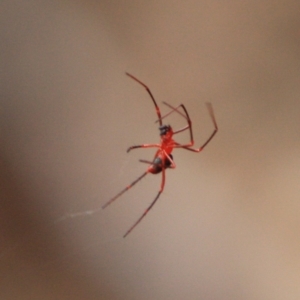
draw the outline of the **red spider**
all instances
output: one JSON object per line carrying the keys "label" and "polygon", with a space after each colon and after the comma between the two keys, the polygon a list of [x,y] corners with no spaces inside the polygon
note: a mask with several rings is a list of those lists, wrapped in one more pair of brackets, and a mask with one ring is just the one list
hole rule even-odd
{"label": "red spider", "polygon": [[[139,160],[142,162],[147,163],[150,165],[144,173],[105,204],[102,208],[106,207],[128,190],[149,173],[156,174],[162,172],[162,180],[159,192],[158,193],[155,198],[139,219],[135,222],[129,230],[125,233],[124,238],[131,232],[146,215],[158,199],[164,188],[165,182],[165,168],[175,168],[176,166],[173,159],[172,152],[174,148],[181,148],[195,152],[201,152],[205,146],[209,143],[216,133],[218,129],[211,104],[207,102],[207,107],[215,128],[213,132],[205,143],[199,148],[191,148],[194,144],[192,129],[192,123],[184,104],[174,107],[165,102],[162,103],[171,108],[171,111],[162,117],[158,106],[149,88],[142,82],[127,72],[126,74],[145,88],[149,94],[154,104],[158,118],[160,134],[161,139],[160,144],[146,144],[128,147],[127,152],[137,148],[158,148],[154,157],[153,161]],[[186,119],[188,124],[184,127],[175,131],[174,132],[170,125],[162,125],[162,119],[174,112],[176,112]],[[187,130],[189,128],[190,136],[190,143],[186,144],[180,144],[172,139],[173,135]],[[178,110],[182,108],[183,112]]]}

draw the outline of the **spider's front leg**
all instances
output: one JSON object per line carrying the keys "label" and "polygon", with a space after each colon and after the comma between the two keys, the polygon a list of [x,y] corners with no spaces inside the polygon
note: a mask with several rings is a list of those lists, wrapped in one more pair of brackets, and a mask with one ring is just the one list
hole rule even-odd
{"label": "spider's front leg", "polygon": [[[210,136],[202,146],[198,148],[190,148],[194,143],[193,139],[191,139],[191,143],[190,145],[177,145],[177,148],[181,148],[194,152],[201,152],[207,145],[212,139],[214,137],[218,130],[217,122],[216,121],[211,103],[206,103],[209,113],[210,116],[214,125],[214,130]],[[191,138],[192,138],[192,132],[191,134]]]}
{"label": "spider's front leg", "polygon": [[159,148],[162,146],[158,144],[142,144],[144,145],[140,145],[132,146],[127,149],[127,153],[131,151],[132,149],[141,148],[155,148],[153,147],[158,148]]}

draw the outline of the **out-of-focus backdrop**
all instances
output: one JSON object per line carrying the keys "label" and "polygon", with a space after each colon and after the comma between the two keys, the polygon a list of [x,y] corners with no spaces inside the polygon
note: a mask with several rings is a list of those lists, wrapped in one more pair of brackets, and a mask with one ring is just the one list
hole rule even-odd
{"label": "out-of-focus backdrop", "polygon": [[[163,299],[298,300],[300,296],[300,139],[300,1],[207,1],[11,1],[3,0],[1,6],[1,23],[0,30],[1,52],[0,68],[1,80],[0,154],[1,172],[0,247],[0,299]],[[160,186],[161,175],[149,175],[105,210],[100,207],[142,173],[148,165],[138,163],[139,159],[153,159],[154,149],[138,149],[126,154],[127,147],[138,144],[160,142],[154,107],[145,89],[124,74],[130,72],[148,85],[164,113],[168,111],[161,101],[176,105],[185,103],[193,122],[195,146],[200,146],[214,129],[204,102],[212,102],[220,131],[203,152],[198,154],[182,150],[173,151],[177,169],[167,171],[165,190],[152,210],[126,239],[121,238],[154,198]],[[182,126],[184,120],[174,114],[165,120],[176,128]],[[184,133],[177,137],[181,142],[188,141],[188,134]]]}

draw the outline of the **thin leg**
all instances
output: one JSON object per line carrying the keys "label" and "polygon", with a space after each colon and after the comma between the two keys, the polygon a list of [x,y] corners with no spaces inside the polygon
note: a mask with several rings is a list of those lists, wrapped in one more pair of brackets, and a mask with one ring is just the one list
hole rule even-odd
{"label": "thin leg", "polygon": [[127,152],[131,151],[132,149],[141,148],[152,148],[157,147],[155,148],[159,148],[162,146],[159,144],[145,144],[141,145],[138,145],[129,147],[127,150]]}
{"label": "thin leg", "polygon": [[[163,101],[163,105],[164,104],[170,108],[172,108],[172,110],[166,114],[161,117],[161,119],[163,119],[170,115],[171,114],[176,111],[179,114],[186,119],[188,118],[180,111],[179,110],[180,107],[182,107],[182,104],[181,104],[176,107],[174,107],[167,103]],[[156,120],[155,123],[156,123],[160,120]]]}
{"label": "thin leg", "polygon": [[134,181],[128,186],[125,188],[119,193],[114,197],[107,202],[107,203],[102,206],[103,210],[105,208],[115,200],[120,197],[123,193],[127,191],[131,188],[139,181],[149,173],[147,171],[144,173]]}
{"label": "thin leg", "polygon": [[141,221],[146,215],[154,205],[158,199],[160,195],[163,191],[165,183],[165,169],[163,166],[162,171],[162,178],[161,187],[158,193],[155,198],[150,205],[145,211],[142,215],[133,225],[125,234],[123,237],[125,238]]}
{"label": "thin leg", "polygon": [[[181,104],[177,107],[173,107],[173,106],[165,102],[163,102],[165,105],[172,109],[173,110],[166,115],[169,115],[175,111],[185,118],[189,124],[184,127],[178,130],[174,131],[174,134],[176,134],[184,131],[188,129],[189,129],[190,133],[190,143],[186,145],[182,145],[182,147],[180,148],[188,147],[192,146],[194,144],[192,128],[192,123],[188,113],[184,105],[182,104]],[[178,110],[181,107],[184,111],[185,115]],[[166,116],[165,114],[164,118]],[[178,146],[179,145],[175,146],[178,147]]]}
{"label": "thin leg", "polygon": [[152,162],[147,160],[140,159],[139,162],[150,164],[150,165],[153,164],[153,160]]}
{"label": "thin leg", "polygon": [[158,116],[160,127],[162,124],[162,122],[160,110],[149,88],[142,82],[138,79],[132,75],[126,72],[126,75],[130,77],[134,80],[138,82],[140,84],[146,89],[150,96],[155,106],[157,115]]}
{"label": "thin leg", "polygon": [[176,168],[176,165],[172,157],[165,151],[164,150],[164,154],[168,159],[170,163],[171,163],[169,167],[168,165],[168,168],[172,168],[172,169]]}
{"label": "thin leg", "polygon": [[198,148],[190,148],[191,145],[181,145],[179,144],[174,147],[178,148],[182,148],[190,151],[197,152],[201,152],[209,142],[210,142],[217,132],[218,131],[218,127],[216,121],[213,110],[211,103],[206,103],[207,107],[209,111],[210,116],[213,122],[215,128],[213,132],[210,136],[202,146]]}
{"label": "thin leg", "polygon": [[153,160],[151,161],[141,159],[138,161],[149,164],[151,165],[152,164],[153,166],[155,159],[160,151],[160,149],[158,149],[155,154]]}

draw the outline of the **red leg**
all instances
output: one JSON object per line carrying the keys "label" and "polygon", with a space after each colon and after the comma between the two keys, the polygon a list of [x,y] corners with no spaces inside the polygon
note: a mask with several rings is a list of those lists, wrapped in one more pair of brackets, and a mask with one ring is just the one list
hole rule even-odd
{"label": "red leg", "polygon": [[[188,125],[187,125],[180,129],[173,132],[173,134],[176,134],[184,131],[188,129],[190,129],[191,135],[192,137],[191,121],[188,114],[186,109],[184,105],[182,104],[176,107],[174,107],[169,104],[165,102],[162,103],[164,104],[170,108],[172,108],[172,110],[168,113],[163,116],[162,115],[162,120],[163,119],[171,114],[176,111],[179,114],[183,117],[188,121]],[[179,110],[180,107],[184,110],[185,114],[185,115],[180,111]],[[159,121],[157,119],[157,121],[155,123]],[[191,139],[192,141],[192,138]]]}
{"label": "red leg", "polygon": [[160,189],[158,193],[155,198],[150,205],[145,211],[142,215],[132,226],[125,234],[123,237],[125,238],[141,221],[151,209],[154,205],[158,199],[160,195],[163,191],[165,183],[165,169],[163,166],[162,171],[162,180]]}
{"label": "red leg", "polygon": [[[188,123],[186,126],[178,130],[174,131],[174,134],[176,134],[184,131],[188,129],[190,130],[190,138],[191,142],[188,144],[183,146],[192,146],[194,143],[193,139],[192,124],[191,120],[187,111],[184,105],[182,104],[181,103],[178,107],[174,107],[169,104],[165,102],[163,102],[165,105],[172,109],[167,115],[163,116],[163,118],[167,116],[176,111],[178,113],[186,119]],[[178,110],[181,107],[184,111],[185,115]],[[178,145],[177,146],[178,148]]]}
{"label": "red leg", "polygon": [[[164,104],[173,110],[171,110],[171,111],[164,115],[163,115],[161,119],[163,119],[170,115],[171,114],[176,111],[179,114],[186,119],[188,119],[186,115],[184,115],[180,110],[179,112],[179,108],[183,106],[183,104],[181,104],[176,107],[171,106],[171,105],[164,101],[163,100],[163,104]],[[160,120],[156,120],[155,123],[156,123]]]}
{"label": "red leg", "polygon": [[126,75],[130,77],[134,80],[138,82],[140,84],[146,89],[150,96],[155,106],[157,115],[158,116],[160,127],[162,124],[161,115],[160,110],[149,88],[142,82],[138,79],[132,75],[126,72]]}
{"label": "red leg", "polygon": [[185,107],[183,104],[180,105],[176,108],[164,102],[165,106],[166,105],[173,109],[172,110],[169,114],[175,111],[179,113],[183,116],[184,115],[179,112],[178,109],[181,106],[187,116],[184,116],[187,120],[188,121],[188,125],[174,132],[174,134],[181,132],[189,128],[190,130],[190,138],[191,142],[190,143],[185,145],[177,144],[176,143],[175,148],[181,148],[195,152],[201,152],[204,148],[211,140],[214,136],[217,133],[218,129],[213,110],[211,103],[206,103],[211,118],[213,122],[215,128],[213,132],[206,142],[200,147],[198,148],[189,148],[194,144],[192,128],[192,123]]}
{"label": "red leg", "polygon": [[129,147],[127,150],[127,152],[131,151],[132,149],[141,148],[152,148],[157,147],[155,148],[159,148],[162,146],[159,144],[145,144],[141,145],[138,145]]}
{"label": "red leg", "polygon": [[168,159],[171,163],[169,167],[170,168],[174,169],[175,167],[176,169],[176,165],[174,161],[169,154],[165,151],[164,150],[164,154]]}
{"label": "red leg", "polygon": [[144,173],[134,181],[128,186],[125,188],[119,193],[114,197],[107,202],[107,203],[102,206],[103,210],[105,208],[114,201],[118,198],[125,192],[129,190],[131,188],[139,181],[149,173],[147,171]]}
{"label": "red leg", "polygon": [[213,122],[215,128],[213,132],[210,136],[202,146],[198,148],[190,148],[191,145],[177,145],[174,147],[178,148],[181,148],[195,152],[201,152],[209,142],[210,142],[217,132],[218,131],[218,127],[216,122],[213,110],[211,103],[206,103],[207,107],[209,111],[210,116]]}

